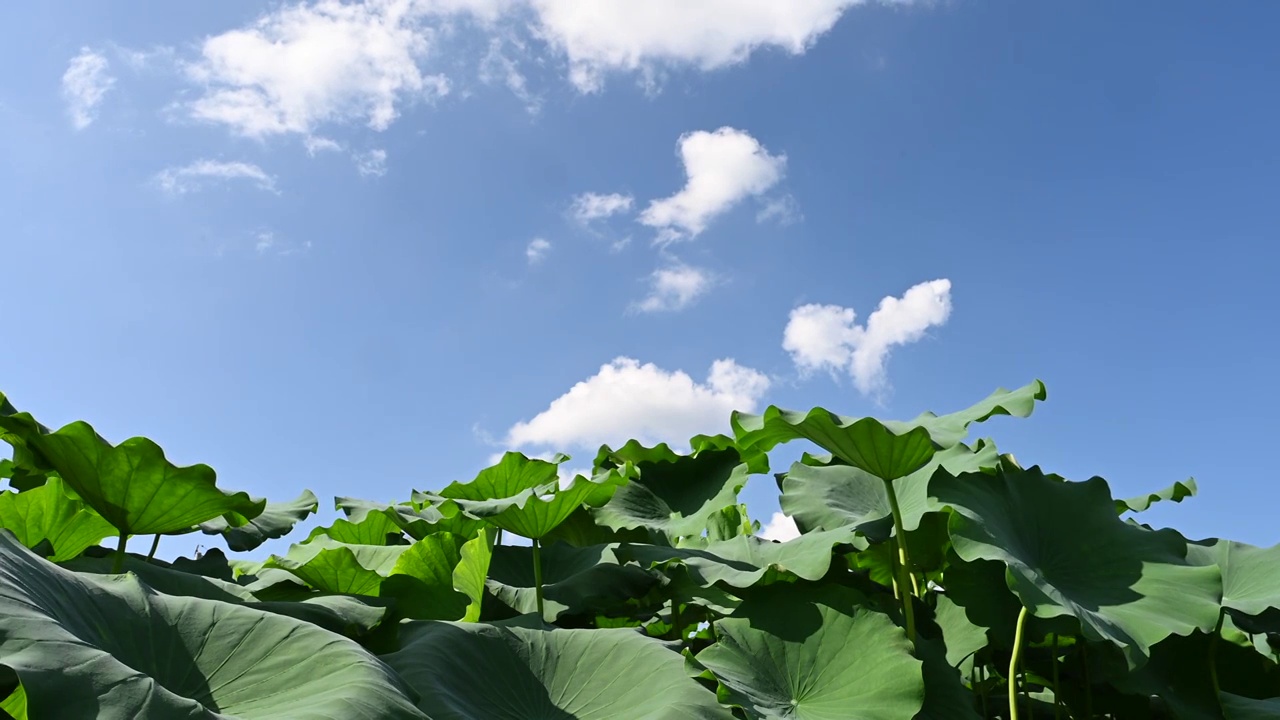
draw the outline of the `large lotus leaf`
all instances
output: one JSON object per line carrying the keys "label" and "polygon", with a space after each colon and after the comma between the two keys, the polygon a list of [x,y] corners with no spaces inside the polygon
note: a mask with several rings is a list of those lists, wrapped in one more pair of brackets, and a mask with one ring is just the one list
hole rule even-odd
{"label": "large lotus leaf", "polygon": [[9,694],[9,696],[0,701],[0,718],[12,718],[12,720],[28,720],[28,711],[25,691],[20,684]]}
{"label": "large lotus leaf", "polygon": [[32,717],[97,718],[127,720],[140,717],[280,719],[383,718],[424,718],[411,704],[408,691],[389,669],[354,642],[294,619],[228,603],[156,594],[132,575],[102,576],[77,574],[42,560],[16,542],[11,535],[0,530],[0,658],[21,678]]}
{"label": "large lotus leaf", "polygon": [[599,509],[583,505],[570,514],[561,524],[540,539],[546,545],[557,541],[580,547],[624,542],[669,544],[670,540],[665,534],[645,528],[623,529],[614,529],[598,522],[595,517],[595,512]]}
{"label": "large lotus leaf", "polygon": [[99,436],[86,422],[75,422],[51,433],[26,413],[0,414],[0,426],[40,453],[84,502],[105,518],[123,535],[142,535],[184,532],[198,524],[232,512],[243,518],[254,518],[264,510],[265,501],[255,501],[243,492],[228,493],[216,487],[213,468],[200,464],[179,468],[168,461],[160,447],[146,438],[131,438],[114,447]]}
{"label": "large lotus leaf", "polygon": [[913,720],[983,720],[974,708],[976,698],[963,682],[962,675],[948,660],[948,650],[941,639],[930,638],[922,635],[917,637],[916,656],[922,661],[922,676],[925,688],[925,699],[920,711]]}
{"label": "large lotus leaf", "polygon": [[462,620],[472,622],[480,620],[486,580],[488,576],[494,550],[495,531],[488,528],[482,528],[477,535],[463,544],[460,552],[461,558],[453,573],[453,587],[468,597],[470,601]]}
{"label": "large lotus leaf", "polygon": [[22,544],[32,549],[45,540],[52,545],[54,552],[49,560],[59,562],[76,557],[89,547],[115,532],[114,528],[101,516],[85,507],[81,501],[68,495],[60,478],[54,476],[41,486],[20,493],[0,492],[0,528],[10,530]]}
{"label": "large lotus leaf", "polygon": [[1099,477],[1085,482],[1062,482],[1044,477],[1038,468],[954,477],[941,472],[932,479],[929,489],[938,502],[954,509],[949,528],[955,552],[966,561],[997,560],[1006,564],[1008,586],[1034,614],[1041,617],[1072,616],[1080,621],[1085,638],[1111,641],[1124,648],[1131,664],[1141,664],[1150,646],[1172,634],[1185,635],[1196,629],[1209,630],[1216,624],[1223,583],[1216,567],[1195,567],[1186,561],[1186,541],[1174,531],[1148,531],[1128,524],[1117,517],[1107,483]]}
{"label": "large lotus leaf", "polygon": [[[415,493],[415,500],[396,504],[379,503],[346,497],[335,497],[336,509],[342,510],[350,522],[358,524],[365,522],[371,514],[382,514],[389,518],[403,531],[417,541],[435,532],[447,532],[464,537],[474,537],[486,524],[483,520],[467,515],[454,506],[439,508],[432,506],[424,494]],[[446,516],[441,510],[447,510],[451,513]]]}
{"label": "large lotus leaf", "polygon": [[1131,512],[1143,512],[1156,502],[1169,501],[1179,503],[1186,498],[1193,496],[1197,493],[1198,487],[1193,477],[1183,481],[1179,481],[1159,491],[1116,501],[1116,509],[1118,513]]}
{"label": "large lotus leaf", "polygon": [[554,529],[589,499],[600,501],[626,480],[624,475],[614,471],[601,473],[591,478],[579,475],[566,488],[559,483],[557,463],[528,458],[519,453],[507,452],[499,463],[480,472],[476,479],[468,483],[454,483],[437,494],[426,496],[446,509],[451,503],[471,516],[482,518],[494,526],[528,538],[539,539]]}
{"label": "large lotus leaf", "polygon": [[746,504],[737,504],[724,507],[709,516],[706,527],[708,541],[722,541],[745,535],[757,534],[761,529],[760,522],[750,519]]}
{"label": "large lotus leaf", "polygon": [[1280,546],[1261,548],[1238,542],[1214,539],[1187,543],[1187,560],[1195,565],[1218,567],[1222,577],[1222,606],[1247,616],[1260,615],[1270,610],[1280,608]]}
{"label": "large lotus leaf", "polygon": [[603,456],[616,465],[631,461],[639,475],[616,490],[611,499],[594,513],[596,520],[614,529],[648,528],[674,537],[703,535],[712,514],[737,503],[737,495],[747,480],[749,466],[725,437],[723,445],[709,444],[689,455],[675,454],[665,443],[649,449],[633,440],[616,451],[603,448],[596,462],[601,467]]}
{"label": "large lotus leaf", "polygon": [[[888,539],[893,531],[893,521],[885,481],[860,468],[841,464],[816,465],[811,458],[809,463],[796,462],[782,478],[780,504],[784,513],[793,517],[801,530],[833,529],[850,525],[876,543]],[[928,481],[939,468],[958,474],[996,468],[1000,462],[994,444],[979,440],[972,449],[961,443],[939,452],[923,467],[893,482],[906,531],[915,531],[925,513],[938,509],[929,502]]]}
{"label": "large lotus leaf", "polygon": [[639,563],[644,568],[666,568],[674,564],[686,568],[690,579],[700,587],[709,587],[720,581],[737,588],[747,588],[757,583],[772,569],[790,572],[803,579],[815,581],[826,575],[831,565],[833,546],[858,543],[854,532],[849,527],[835,530],[809,533],[785,542],[770,541],[753,536],[740,536],[727,541],[691,543],[681,547],[629,544],[619,545],[615,553],[620,560]]}
{"label": "large lotus leaf", "polygon": [[268,540],[284,537],[300,522],[318,509],[318,498],[308,489],[293,501],[279,503],[265,502],[265,510],[252,519],[231,515],[237,522],[232,523],[224,516],[199,524],[200,529],[206,534],[223,536],[230,550],[240,552],[254,550]]}
{"label": "large lotus leaf", "polygon": [[[564,615],[577,615],[587,613],[608,613],[643,595],[663,581],[661,575],[634,565],[627,565],[617,557],[617,546],[602,545],[580,548],[556,542],[541,549],[542,574],[545,618],[550,623]],[[497,546],[494,551],[487,587],[493,596],[517,614],[537,612],[536,592],[531,547]]]}
{"label": "large lotus leaf", "polygon": [[401,627],[401,650],[381,657],[420,695],[418,707],[434,720],[526,720],[536,718],[566,720],[729,720],[733,715],[718,706],[714,694],[686,675],[682,656],[632,630],[614,629],[566,630],[483,624],[421,621],[407,623]]}
{"label": "large lotus leaf", "polygon": [[[29,465],[7,459],[0,459],[0,478],[6,479],[9,485],[14,491],[23,492],[42,486],[49,478],[49,473],[42,472]],[[15,455],[21,454],[19,448],[15,446],[14,451]],[[0,437],[5,433],[0,432]]]}
{"label": "large lotus leaf", "polygon": [[347,545],[323,535],[309,542],[292,545],[284,557],[273,555],[263,565],[263,569],[273,568],[288,571],[315,589],[324,592],[377,596],[383,580],[389,575],[402,554],[411,546]]}
{"label": "large lotus leaf", "polygon": [[304,543],[321,536],[326,536],[338,542],[350,544],[373,545],[406,545],[401,528],[392,518],[390,513],[380,512],[365,513],[361,520],[355,521],[338,518],[331,526],[314,528]]}
{"label": "large lotus leaf", "polygon": [[[330,631],[351,637],[361,637],[379,626],[387,615],[387,607],[371,604],[369,600],[342,595],[299,594],[292,600],[262,600],[248,588],[235,583],[179,570],[155,560],[149,561],[129,553],[124,562],[123,570],[135,575],[152,590],[169,596],[198,598],[241,605],[306,621]],[[96,558],[83,556],[61,565],[78,573],[112,574],[112,558]]]}
{"label": "large lotus leaf", "polygon": [[381,583],[380,596],[395,598],[397,611],[406,618],[455,620],[463,618],[471,601],[468,596],[454,589],[454,572],[462,560],[462,548],[468,540],[448,533],[436,533],[417,542],[400,554],[386,579]]}
{"label": "large lotus leaf", "polygon": [[697,662],[712,673],[721,686],[721,702],[743,708],[748,718],[772,718],[791,720],[897,720],[911,718],[923,707],[925,691],[921,662],[915,658],[904,632],[889,617],[865,607],[861,594],[834,585],[815,590],[785,589],[755,593],[729,617],[716,622],[718,641],[696,655]]}
{"label": "large lotus leaf", "polygon": [[936,449],[946,449],[961,441],[967,433],[969,424],[984,421],[996,415],[1029,416],[1036,402],[1047,397],[1043,383],[1036,381],[1013,392],[1001,389],[974,406],[952,414],[941,416],[925,413],[910,421],[880,421],[873,418],[852,418],[837,415],[819,407],[807,413],[783,410],[772,405],[760,416],[734,412],[730,420],[740,446],[752,450],[768,450],[780,443],[799,438],[808,439],[847,463],[884,480],[894,480],[914,472],[928,462]]}
{"label": "large lotus leaf", "polygon": [[965,669],[972,666],[973,655],[988,645],[986,629],[971,622],[964,608],[959,605],[947,594],[941,593],[936,595],[932,619],[938,628],[945,647],[945,656],[947,663],[953,667]]}

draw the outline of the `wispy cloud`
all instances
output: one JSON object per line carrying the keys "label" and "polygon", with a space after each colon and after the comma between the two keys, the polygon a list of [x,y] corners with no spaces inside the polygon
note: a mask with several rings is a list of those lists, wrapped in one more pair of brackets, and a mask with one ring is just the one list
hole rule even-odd
{"label": "wispy cloud", "polygon": [[523,43],[505,41],[501,38],[494,38],[490,40],[489,50],[480,65],[480,80],[487,84],[502,83],[524,104],[527,111],[532,115],[537,115],[541,110],[543,102],[542,97],[532,92],[526,77],[520,70],[516,62],[505,51],[505,45],[514,44],[520,51],[524,49]]}
{"label": "wispy cloud", "polygon": [[374,149],[363,153],[355,153],[352,157],[358,172],[363,177],[383,177],[387,172],[387,152],[382,149]]}
{"label": "wispy cloud", "polygon": [[630,212],[634,203],[634,198],[628,194],[615,193],[603,194],[591,192],[585,192],[574,197],[569,209],[570,217],[582,224],[588,224],[594,221],[608,218],[618,214]]}
{"label": "wispy cloud", "polygon": [[644,298],[633,305],[632,310],[645,313],[679,311],[689,306],[708,291],[713,286],[713,277],[705,270],[682,264],[676,264],[669,267],[657,269],[649,277],[649,292]]}
{"label": "wispy cloud", "polygon": [[78,130],[83,130],[93,123],[97,116],[98,108],[117,80],[109,74],[109,62],[105,56],[86,47],[81,49],[80,53],[72,58],[61,80],[61,91],[68,108],[73,126]]}
{"label": "wispy cloud", "polygon": [[854,309],[833,305],[808,304],[793,309],[784,332],[782,347],[790,353],[797,368],[804,373],[820,370],[849,373],[859,391],[865,394],[881,393],[887,389],[886,364],[892,348],[921,340],[930,328],[946,324],[952,309],[950,280],[938,279],[913,286],[900,298],[884,297],[863,326],[857,324]]}
{"label": "wispy cloud", "polygon": [[155,181],[162,190],[173,195],[179,195],[200,189],[210,182],[237,180],[248,180],[261,190],[277,193],[275,178],[266,173],[261,167],[251,163],[236,161],[229,162],[207,159],[202,159],[185,166],[164,169],[155,176]]}
{"label": "wispy cloud", "polygon": [[526,256],[527,260],[530,265],[536,265],[541,263],[549,252],[551,248],[551,243],[543,238],[535,238],[526,246]]}

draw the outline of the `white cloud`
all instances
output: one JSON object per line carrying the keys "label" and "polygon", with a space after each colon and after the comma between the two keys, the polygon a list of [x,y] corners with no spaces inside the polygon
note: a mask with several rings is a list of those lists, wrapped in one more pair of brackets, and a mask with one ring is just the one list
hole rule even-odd
{"label": "white cloud", "polygon": [[781,512],[775,512],[761,530],[759,536],[765,539],[783,542],[799,537],[800,533],[793,519]]}
{"label": "white cloud", "polygon": [[313,157],[322,152],[337,152],[342,150],[342,145],[333,139],[321,136],[308,135],[304,139],[304,146],[307,151],[308,155]]}
{"label": "white cloud", "polygon": [[526,248],[526,256],[530,265],[535,265],[541,263],[551,248],[551,243],[543,238],[535,238],[530,242]]}
{"label": "white cloud", "polygon": [[743,131],[728,127],[723,127],[713,132],[699,131],[685,134],[678,140],[679,150],[687,178],[684,188],[671,197],[651,202],[638,219],[642,224],[659,229],[659,242],[667,242],[685,237],[692,238],[704,231],[710,221],[747,197],[761,195],[779,183],[785,174],[786,155],[771,155],[755,138]]}
{"label": "white cloud", "polygon": [[250,26],[205,38],[200,59],[187,67],[190,78],[205,86],[203,94],[188,106],[195,119],[224,124],[244,136],[259,137],[289,133],[311,134],[321,124],[363,121],[375,130],[384,130],[396,119],[401,103],[428,100],[448,93],[448,78],[424,73],[419,64],[431,47],[435,31],[420,22],[424,9],[456,10],[473,3],[418,3],[401,0],[379,0],[362,3],[344,3],[337,0],[322,0],[288,5],[265,15]]}
{"label": "white cloud", "polygon": [[[480,67],[480,80],[487,84],[501,82],[523,103],[530,114],[535,115],[541,111],[542,98],[531,91],[526,77],[520,70],[516,62],[503,51],[504,41],[499,38],[491,39],[488,53],[482,61]],[[517,43],[522,50],[524,47]]]}
{"label": "white cloud", "polygon": [[115,78],[108,74],[109,64],[105,56],[85,47],[70,62],[61,79],[61,89],[63,97],[67,104],[73,126],[78,130],[86,129],[96,118],[98,107],[115,82]]}
{"label": "white cloud", "polygon": [[649,276],[650,288],[647,295],[632,306],[635,311],[644,312],[678,311],[690,305],[709,290],[713,283],[713,279],[707,271],[685,265],[675,265],[670,267],[658,269]]}
{"label": "white cloud", "polygon": [[892,348],[921,340],[929,328],[946,324],[951,312],[950,281],[945,278],[914,285],[901,298],[885,297],[863,326],[857,326],[855,310],[834,305],[812,304],[794,308],[784,332],[783,348],[790,353],[797,367],[803,372],[822,370],[849,372],[860,392],[867,394],[883,391],[887,386],[886,363]]}
{"label": "white cloud", "polygon": [[259,189],[271,192],[277,192],[275,178],[269,175],[260,167],[254,164],[238,161],[228,162],[206,159],[202,159],[182,167],[164,169],[155,176],[155,180],[161,189],[168,193],[178,195],[200,189],[209,181],[245,179],[252,181]]}
{"label": "white cloud", "polygon": [[783,226],[789,225],[804,220],[798,204],[793,196],[785,194],[780,196],[764,200],[756,216],[757,223],[762,223],[774,221]]}
{"label": "white cloud", "polygon": [[586,224],[596,220],[603,219],[622,213],[630,212],[633,206],[634,199],[631,195],[617,193],[603,194],[587,192],[575,196],[569,210],[571,216],[580,223]]}
{"label": "white cloud", "polygon": [[570,79],[581,92],[598,92],[608,71],[640,71],[650,76],[667,66],[692,66],[706,71],[744,62],[756,48],[771,47],[801,55],[818,37],[830,29],[846,9],[863,1],[861,0],[531,0],[538,13],[538,32],[567,55],[570,67]]}
{"label": "white cloud", "polygon": [[283,240],[272,231],[268,230],[262,230],[254,234],[256,252],[260,255],[272,254],[282,256],[288,256],[308,252],[312,247],[312,242],[308,240],[300,243]]}
{"label": "white cloud", "polygon": [[698,383],[682,371],[666,371],[651,363],[642,365],[638,360],[620,357],[601,367],[597,374],[577,384],[531,420],[517,423],[507,432],[506,443],[512,447],[547,447],[559,451],[579,449],[590,451],[605,443],[617,445],[633,438],[650,445],[662,441],[682,448],[695,434],[720,432],[727,429],[729,415],[734,410],[753,411],[770,386],[768,378],[755,370],[741,366],[731,359],[715,360],[705,383]]}
{"label": "white cloud", "polygon": [[382,149],[374,149],[363,153],[353,153],[352,158],[361,177],[383,177],[387,172],[387,152]]}

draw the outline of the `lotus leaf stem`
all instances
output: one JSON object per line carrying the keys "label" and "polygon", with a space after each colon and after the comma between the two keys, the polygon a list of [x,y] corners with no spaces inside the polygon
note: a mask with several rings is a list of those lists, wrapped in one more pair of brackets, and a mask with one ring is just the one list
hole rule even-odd
{"label": "lotus leaf stem", "polygon": [[1024,605],[1018,616],[1012,653],[1007,677],[1010,720],[1018,720],[1017,691],[1017,673],[1023,647],[1023,638],[1028,609]]}
{"label": "lotus leaf stem", "polygon": [[1052,677],[1054,697],[1054,716],[1055,720],[1060,720],[1061,714],[1061,709],[1059,685],[1059,660],[1058,656],[1059,646],[1059,639],[1056,633],[1053,638],[1052,649]]}
{"label": "lotus leaf stem", "polygon": [[117,549],[114,555],[112,570],[112,574],[118,574],[122,572],[126,553],[126,547],[128,536],[127,532],[121,531],[119,535],[119,540]]}
{"label": "lotus leaf stem", "polygon": [[902,515],[892,481],[885,481],[886,489],[894,524],[898,555],[897,584],[901,592],[907,636],[914,647],[916,636],[912,596],[908,594],[908,588],[912,587],[912,583],[908,552],[906,547],[904,526],[902,519]]}
{"label": "lotus leaf stem", "polygon": [[154,537],[150,550],[147,556],[147,562],[151,563],[158,549],[160,541],[161,535],[157,533]]}
{"label": "lotus leaf stem", "polygon": [[1209,666],[1210,676],[1215,697],[1220,697],[1221,693],[1220,685],[1217,666],[1217,647],[1221,634],[1223,624],[1225,617],[1225,609],[1221,610],[1212,636],[1209,642]]}
{"label": "lotus leaf stem", "polygon": [[540,556],[540,541],[535,537],[532,541],[532,557],[535,583],[536,601],[537,610],[540,618],[544,618],[544,605],[542,575],[542,568]]}

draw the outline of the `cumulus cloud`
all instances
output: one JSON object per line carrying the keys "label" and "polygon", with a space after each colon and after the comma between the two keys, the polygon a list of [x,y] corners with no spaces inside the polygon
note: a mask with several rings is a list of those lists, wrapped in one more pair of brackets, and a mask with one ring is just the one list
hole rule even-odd
{"label": "cumulus cloud", "polygon": [[529,265],[535,265],[540,264],[545,258],[551,248],[551,243],[543,238],[534,238],[526,248],[526,255]]}
{"label": "cumulus cloud", "polygon": [[353,154],[352,158],[356,165],[358,173],[363,177],[383,177],[387,172],[387,152],[382,149],[373,149],[366,152]]}
{"label": "cumulus cloud", "polygon": [[[258,138],[289,133],[309,134],[324,123],[363,122],[375,130],[385,130],[397,116],[402,103],[436,98],[449,92],[449,81],[442,75],[425,73],[419,64],[428,54],[436,32],[420,22],[424,9],[423,3],[383,0],[361,3],[322,0],[283,6],[265,15],[250,26],[205,38],[199,59],[186,68],[191,79],[204,85],[204,93],[187,107],[195,119],[222,124],[243,135]],[[445,3],[428,3],[430,9],[448,10],[465,9],[470,3]]]}
{"label": "cumulus cloud", "polygon": [[762,529],[759,535],[765,539],[783,542],[799,537],[800,533],[793,519],[781,512],[774,512],[769,520]]}
{"label": "cumulus cloud", "polygon": [[661,68],[689,66],[710,71],[745,61],[756,48],[769,47],[800,55],[835,24],[845,10],[863,0],[599,0],[531,0],[538,13],[538,32],[568,57],[571,81],[581,92],[598,92],[608,71],[640,71],[650,76]]}
{"label": "cumulus cloud", "polygon": [[593,376],[575,385],[532,419],[516,423],[506,434],[506,443],[512,447],[548,447],[558,451],[593,450],[605,443],[617,445],[634,438],[648,444],[665,442],[683,448],[691,436],[719,432],[727,430],[729,414],[734,410],[753,411],[769,387],[769,379],[758,371],[739,365],[731,358],[714,361],[705,382],[699,383],[682,371],[666,371],[651,363],[643,364],[633,358],[619,357],[604,366]]}
{"label": "cumulus cloud", "polygon": [[261,190],[277,193],[275,178],[266,173],[261,167],[251,163],[236,161],[228,162],[206,159],[202,159],[185,166],[164,169],[155,176],[155,180],[161,189],[170,194],[179,195],[200,189],[210,182],[236,180],[249,180]]}
{"label": "cumulus cloud", "polygon": [[676,311],[681,310],[690,305],[709,290],[714,282],[708,271],[681,264],[658,269],[649,276],[649,292],[643,299],[633,304],[632,310],[646,313]]}
{"label": "cumulus cloud", "polygon": [[342,150],[342,145],[333,139],[321,136],[313,136],[309,135],[304,138],[304,146],[307,151],[308,155],[313,157],[323,152],[337,152]]}
{"label": "cumulus cloud", "polygon": [[62,96],[67,104],[73,126],[78,130],[86,129],[96,118],[98,107],[116,82],[114,77],[109,74],[109,63],[106,57],[86,47],[81,49],[80,53],[71,59],[68,66],[61,79]]}
{"label": "cumulus cloud", "polygon": [[587,192],[575,196],[569,210],[571,216],[580,223],[587,224],[596,220],[605,219],[617,214],[630,212],[633,206],[634,199],[631,195],[618,193],[602,194],[591,192]]}
{"label": "cumulus cloud", "polygon": [[794,308],[784,331],[783,346],[802,373],[823,370],[849,373],[860,393],[869,394],[883,391],[887,387],[886,364],[892,348],[921,340],[930,328],[946,324],[951,312],[950,281],[945,278],[913,285],[901,298],[884,297],[863,326],[857,324],[855,310],[835,305],[810,304]]}
{"label": "cumulus cloud", "polygon": [[759,141],[744,131],[728,127],[723,127],[713,132],[701,131],[687,133],[678,140],[679,152],[687,179],[684,188],[672,196],[651,202],[638,219],[641,223],[659,230],[658,240],[662,242],[695,237],[705,230],[711,220],[727,211],[747,197],[762,195],[782,180],[786,166],[786,155],[771,155]]}

